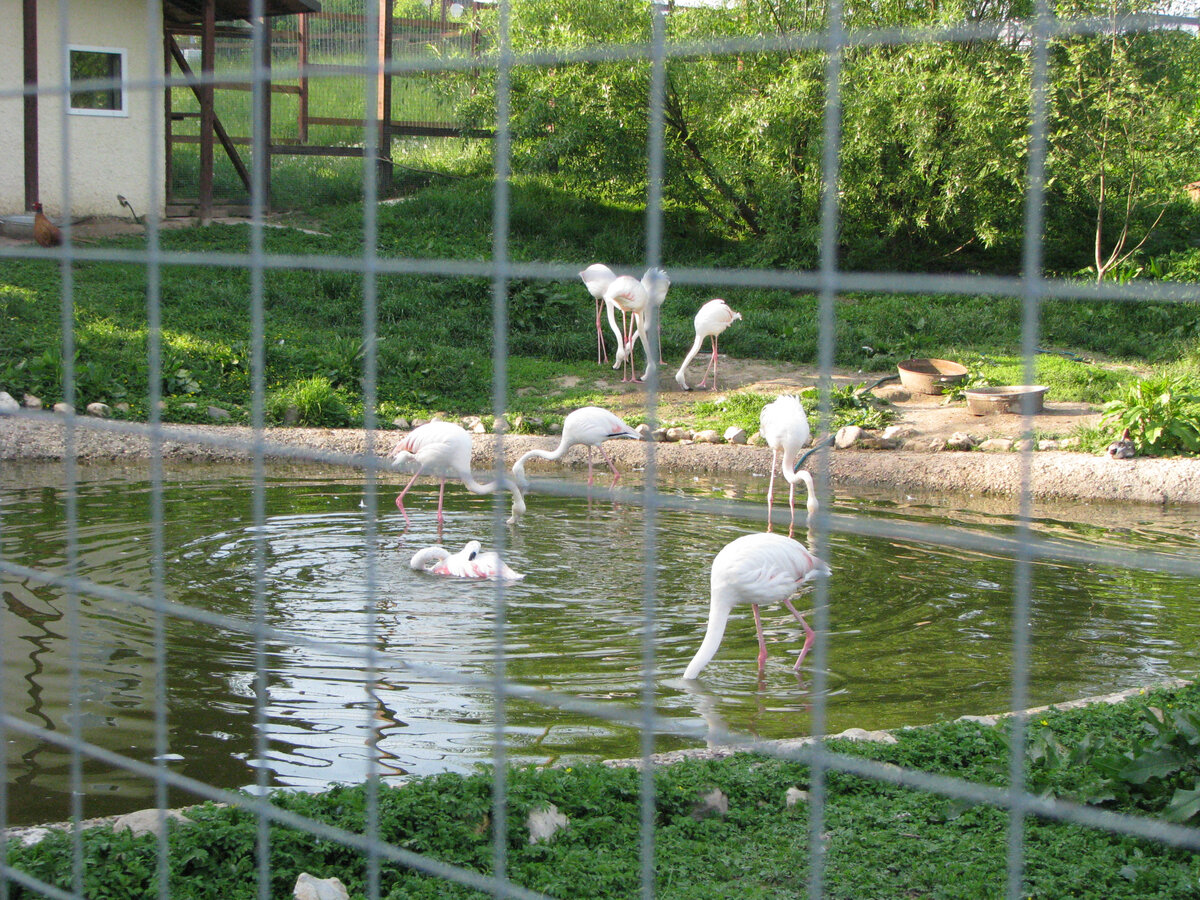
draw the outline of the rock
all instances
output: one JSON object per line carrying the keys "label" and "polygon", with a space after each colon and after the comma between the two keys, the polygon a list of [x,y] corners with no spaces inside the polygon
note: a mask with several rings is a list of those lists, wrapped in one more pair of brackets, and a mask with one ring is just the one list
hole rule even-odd
{"label": "rock", "polygon": [[649,425],[645,423],[640,423],[635,429],[641,437],[642,440],[650,440],[654,439],[652,430]]}
{"label": "rock", "polygon": [[755,432],[748,440],[747,442],[750,446],[761,447],[766,445],[765,437],[764,439],[760,432]]}
{"label": "rock", "polygon": [[41,399],[31,394],[27,393],[23,395],[22,404],[27,409],[41,410],[43,407],[43,403]]}
{"label": "rock", "polygon": [[5,391],[0,391],[0,415],[13,415],[20,411],[20,404],[10,394]]}
{"label": "rock", "polygon": [[688,429],[680,427],[671,427],[666,430],[666,440],[669,442],[675,442],[693,439],[693,433]]}
{"label": "rock", "polygon": [[970,450],[977,444],[977,439],[965,432],[955,432],[945,441],[945,449],[949,450],[962,451]]}
{"label": "rock", "polygon": [[319,879],[305,871],[298,878],[293,893],[294,900],[349,900],[349,894],[343,883],[336,876],[325,879]]}
{"label": "rock", "polygon": [[693,440],[697,443],[701,443],[718,444],[723,442],[721,435],[715,430],[710,429],[698,432],[693,436]]}
{"label": "rock", "polygon": [[495,417],[492,430],[496,433],[507,433],[512,429],[507,418],[503,416]]}
{"label": "rock", "polygon": [[1015,445],[1017,450],[1022,451],[1032,450],[1034,447],[1033,439],[1025,438],[1018,441]]}
{"label": "rock", "polygon": [[423,418],[414,418],[411,423],[411,428],[415,429],[423,425],[427,424],[430,420]]}
{"label": "rock", "polygon": [[127,402],[122,401],[115,404],[113,408],[117,411],[124,413],[128,413],[131,412],[131,405]]}
{"label": "rock", "polygon": [[851,425],[840,428],[835,436],[835,447],[838,449],[848,449],[853,447],[857,444],[864,434],[864,430],[860,427]]}
{"label": "rock", "polygon": [[[134,837],[148,834],[158,835],[160,823],[159,810],[155,808],[148,808],[117,817],[112,824],[113,832],[130,831]],[[170,822],[189,825],[193,824],[191,820],[186,818],[179,810],[170,809],[165,812],[166,820]]]}
{"label": "rock", "polygon": [[87,405],[86,410],[88,415],[99,418],[110,418],[112,410],[107,404],[100,402],[94,402]]}
{"label": "rock", "polygon": [[918,430],[913,426],[905,424],[889,425],[882,431],[882,438],[885,440],[902,440],[914,437],[919,434]]}
{"label": "rock", "polygon": [[392,424],[396,429],[407,431],[412,427],[408,419],[402,416],[398,416],[392,420]]}
{"label": "rock", "polygon": [[724,433],[723,438],[727,443],[734,444],[743,445],[747,443],[747,436],[745,430],[737,426],[730,426]]}
{"label": "rock", "polygon": [[978,445],[978,449],[982,451],[993,452],[1006,452],[1012,450],[1013,440],[1005,438],[991,438],[984,441]]}
{"label": "rock", "polygon": [[549,425],[546,430],[548,434],[554,435],[562,433],[562,422],[554,422]]}
{"label": "rock", "polygon": [[59,413],[72,413],[75,411],[71,406],[64,402],[60,401],[53,406],[53,411]]}
{"label": "rock", "polygon": [[482,420],[478,421],[468,429],[472,434],[488,434],[488,427]]}
{"label": "rock", "polygon": [[1042,439],[1037,442],[1037,449],[1040,451],[1054,451],[1063,449],[1062,441],[1055,439]]}
{"label": "rock", "polygon": [[661,428],[654,429],[651,434],[651,439],[656,442],[664,442],[669,439],[667,438],[667,429]]}
{"label": "rock", "polygon": [[872,731],[855,727],[829,737],[834,738],[861,741],[878,742],[888,744],[897,744],[897,739],[891,732],[879,730]]}
{"label": "rock", "polygon": [[558,831],[568,826],[569,820],[565,815],[561,814],[554,804],[549,805],[530,812],[527,822],[529,833],[529,843],[534,844],[546,841],[553,837]]}
{"label": "rock", "polygon": [[691,812],[692,818],[698,821],[713,817],[725,817],[728,813],[728,797],[719,789],[714,788],[695,804]]}
{"label": "rock", "polygon": [[227,420],[231,418],[231,414],[229,411],[219,407],[213,406],[209,406],[207,409],[207,414],[210,419],[217,420]]}
{"label": "rock", "polygon": [[788,788],[785,795],[785,803],[788,808],[793,807],[799,803],[807,803],[809,795],[808,792],[799,788],[793,786]]}
{"label": "rock", "polygon": [[480,416],[473,415],[464,417],[461,421],[461,424],[463,428],[470,432],[479,433],[484,433],[482,432],[476,431],[476,427],[482,423],[482,420]]}

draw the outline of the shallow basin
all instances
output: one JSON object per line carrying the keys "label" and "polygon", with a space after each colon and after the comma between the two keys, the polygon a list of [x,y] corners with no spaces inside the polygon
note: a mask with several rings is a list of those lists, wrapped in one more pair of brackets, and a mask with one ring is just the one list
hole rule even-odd
{"label": "shallow basin", "polygon": [[1044,408],[1044,396],[1048,388],[1044,386],[1029,385],[1019,386],[993,386],[973,388],[964,391],[969,411],[980,416],[1006,413],[1019,414],[1023,412],[1022,405],[1024,397],[1028,396],[1032,398],[1031,413],[1041,413]]}
{"label": "shallow basin", "polygon": [[910,391],[933,395],[942,394],[946,388],[956,385],[966,377],[967,371],[965,366],[951,360],[919,358],[907,360],[898,364],[901,384]]}

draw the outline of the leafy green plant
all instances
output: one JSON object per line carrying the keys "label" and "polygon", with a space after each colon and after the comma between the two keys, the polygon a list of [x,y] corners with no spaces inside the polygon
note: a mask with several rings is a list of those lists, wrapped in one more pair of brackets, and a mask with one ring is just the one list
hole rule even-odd
{"label": "leafy green plant", "polygon": [[324,375],[296,381],[277,391],[272,392],[266,399],[266,412],[269,419],[274,422],[314,427],[342,427],[350,424],[350,410],[345,398]]}
{"label": "leafy green plant", "polygon": [[1157,710],[1144,705],[1137,710],[1143,731],[1126,748],[1111,738],[1087,734],[1070,748],[1060,743],[1052,729],[1044,726],[1032,731],[1027,755],[1034,784],[1039,785],[1048,793],[1066,792],[1092,805],[1116,802],[1130,803],[1162,811],[1165,818],[1184,823],[1200,814],[1200,713],[1184,708]]}
{"label": "leafy green plant", "polygon": [[1159,456],[1200,452],[1200,397],[1194,379],[1186,376],[1162,376],[1140,380],[1122,389],[1117,397],[1104,404],[1101,422],[1119,432],[1128,429],[1140,453]]}

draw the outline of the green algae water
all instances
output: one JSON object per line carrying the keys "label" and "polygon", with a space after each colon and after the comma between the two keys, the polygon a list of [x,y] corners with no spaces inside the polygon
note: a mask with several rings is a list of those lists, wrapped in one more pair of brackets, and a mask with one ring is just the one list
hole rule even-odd
{"label": "green algae water", "polygon": [[[422,480],[407,497],[413,528],[402,537],[394,477],[378,488],[377,550],[371,565],[362,477],[344,470],[268,463],[261,528],[255,526],[253,479],[249,466],[171,466],[163,482],[162,576],[166,601],[200,611],[202,621],[169,617],[163,630],[168,741],[166,764],[174,772],[223,788],[251,788],[265,767],[270,786],[306,790],[359,781],[373,770],[386,780],[473,768],[492,759],[497,724],[488,679],[495,669],[496,593],[491,583],[440,579],[409,569],[412,552],[436,541],[436,482]],[[830,542],[828,731],[898,727],[1005,710],[1009,704],[1014,563],[1010,558],[905,542],[834,533]],[[504,675],[517,684],[622,707],[635,722],[642,693],[645,515],[637,504],[533,493],[522,525],[505,531],[505,561],[526,578],[506,588]],[[810,683],[790,672],[804,633],[783,607],[763,610],[770,656],[761,682],[756,667],[757,643],[749,608],[736,610],[719,653],[695,684],[679,678],[703,636],[708,604],[708,564],[725,542],[763,527],[764,477],[659,478],[664,493],[734,500],[741,517],[659,509],[656,515],[656,705],[658,714],[705,729],[725,729],[766,739],[807,735],[813,701]],[[3,702],[8,716],[149,764],[155,761],[155,612],[111,597],[78,596],[29,578],[3,572]],[[1055,703],[1199,672],[1200,602],[1193,578],[1054,561],[1033,565],[1031,704]],[[74,547],[70,549],[62,466],[7,463],[0,471],[0,558],[14,566],[67,575],[72,557],[83,580],[151,597],[155,580],[151,485],[144,466],[88,465],[79,472]],[[637,728],[523,699],[506,703],[503,732],[509,762],[547,764],[637,756]],[[1036,508],[1036,532],[1104,547],[1192,554],[1200,527],[1198,509],[1081,506]],[[68,819],[73,778],[71,754],[54,742],[7,730],[8,823],[23,824]],[[1015,532],[1014,501],[874,494],[835,496],[831,511],[1006,535]],[[125,812],[154,804],[154,784],[141,775],[84,755],[80,777],[85,817]],[[450,483],[443,544],[454,551],[473,538],[492,548],[493,505]],[[259,596],[266,626],[296,637],[256,646],[251,634],[213,622],[212,614],[252,625]],[[373,648],[410,666],[381,665],[371,686],[361,664],[332,647]],[[266,758],[259,756],[256,662],[265,659]],[[473,685],[431,677],[423,666],[475,676]],[[657,750],[702,745],[699,738],[662,736]],[[372,629],[367,612],[372,572],[377,615]],[[172,803],[196,802],[193,794],[171,790]],[[634,472],[621,485],[641,487]]]}

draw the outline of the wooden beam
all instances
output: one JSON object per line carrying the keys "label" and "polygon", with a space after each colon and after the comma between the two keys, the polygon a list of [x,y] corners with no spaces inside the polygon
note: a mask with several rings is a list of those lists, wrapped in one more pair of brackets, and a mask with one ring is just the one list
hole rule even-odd
{"label": "wooden beam", "polygon": [[203,80],[199,87],[199,99],[201,112],[200,129],[199,192],[201,221],[206,221],[212,218],[213,198],[213,141],[215,112],[212,79],[215,68],[215,35],[216,21],[215,0],[203,0],[203,30],[201,40],[201,72]]}
{"label": "wooden beam", "polygon": [[298,20],[298,30],[297,63],[299,72],[298,99],[298,136],[301,143],[308,143],[308,134],[309,94],[308,63],[308,46],[309,38],[308,15],[299,15]]}
{"label": "wooden beam", "polygon": [[[183,143],[200,142],[202,147],[201,153],[203,159],[203,124],[205,116],[202,89],[177,43],[172,35],[168,35],[168,47],[176,63],[189,82],[189,86],[201,105],[201,112],[197,114],[183,112],[173,114],[174,118],[180,119],[197,117],[201,119],[202,132],[199,138],[188,140],[186,136],[174,136],[173,141]],[[238,142],[231,138],[209,103],[209,110],[211,114],[213,131],[225,150],[246,189],[250,190],[251,181],[249,173],[234,145]]]}
{"label": "wooden beam", "polygon": [[385,193],[391,190],[393,175],[393,166],[391,156],[391,134],[390,130],[392,105],[392,77],[390,71],[392,56],[393,18],[391,14],[392,0],[379,0],[378,36],[377,103],[376,118],[379,158],[377,162],[377,177],[380,191]]}
{"label": "wooden beam", "polygon": [[23,80],[26,91],[23,98],[24,187],[25,210],[33,209],[33,205],[40,200],[39,179],[38,97],[36,91],[30,89],[38,86],[37,50],[37,0],[23,0]]}
{"label": "wooden beam", "polygon": [[268,213],[270,209],[271,160],[270,144],[271,140],[271,39],[270,20],[264,16],[259,24],[263,31],[261,67],[264,71],[262,89],[254,96],[261,97],[261,108],[255,124],[258,130],[256,137],[260,138],[261,151],[265,155],[260,168],[262,209]]}

